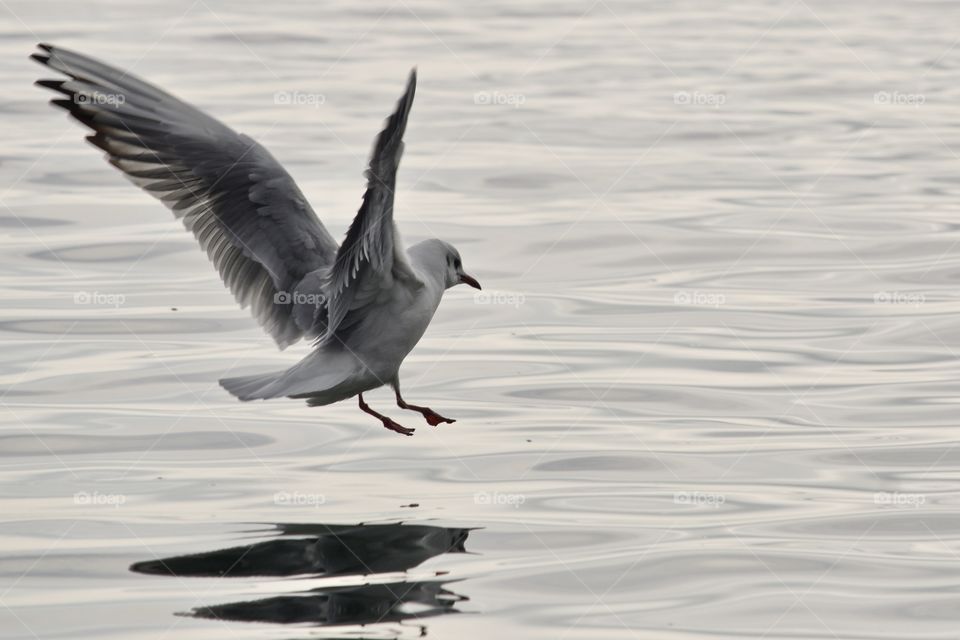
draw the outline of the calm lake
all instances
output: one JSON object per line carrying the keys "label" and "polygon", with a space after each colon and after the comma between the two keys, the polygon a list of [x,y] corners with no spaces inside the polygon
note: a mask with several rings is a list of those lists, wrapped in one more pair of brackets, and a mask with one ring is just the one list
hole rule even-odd
{"label": "calm lake", "polygon": [[[55,1],[1,0],[0,5],[0,244],[0,636],[6,640],[404,638],[490,639],[957,638],[960,563],[960,48],[958,3],[782,2],[396,2]],[[27,58],[42,40],[83,52],[147,78],[259,140],[286,166],[332,234],[341,239],[359,205],[368,150],[415,65],[420,76],[397,187],[397,221],[407,243],[435,236],[454,242],[485,291],[453,288],[403,370],[405,398],[458,420],[433,429],[394,407],[389,389],[366,395],[370,404],[418,431],[411,439],[388,432],[349,402],[314,409],[292,400],[243,404],[218,387],[218,378],[287,367],[310,351],[306,342],[281,352],[231,297],[193,240],[163,207],[113,170],[33,80],[54,76]]]}

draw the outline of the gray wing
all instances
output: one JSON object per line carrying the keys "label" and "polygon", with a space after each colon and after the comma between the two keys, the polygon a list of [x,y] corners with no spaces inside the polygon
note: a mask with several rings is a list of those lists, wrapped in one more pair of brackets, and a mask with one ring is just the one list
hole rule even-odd
{"label": "gray wing", "polygon": [[396,174],[403,149],[403,137],[416,89],[416,69],[410,75],[406,89],[395,110],[376,139],[366,175],[367,185],[361,206],[337,254],[327,290],[328,300],[327,331],[322,340],[329,340],[336,332],[342,334],[363,317],[363,308],[391,289],[396,280],[420,283],[408,262],[394,225],[393,215]]}
{"label": "gray wing", "polygon": [[51,101],[95,132],[86,139],[106,152],[108,161],[144,190],[163,201],[195,236],[242,307],[250,306],[257,320],[282,349],[305,335],[317,335],[316,318],[322,315],[323,302],[310,300],[294,306],[291,294],[319,288],[322,276],[336,258],[337,244],[314,213],[291,177],[262,145],[160,89],[122,71],[85,56],[58,47],[39,45],[43,52],[32,55],[35,60],[68,76],[68,80],[40,80],[37,84],[64,94],[66,98]]}

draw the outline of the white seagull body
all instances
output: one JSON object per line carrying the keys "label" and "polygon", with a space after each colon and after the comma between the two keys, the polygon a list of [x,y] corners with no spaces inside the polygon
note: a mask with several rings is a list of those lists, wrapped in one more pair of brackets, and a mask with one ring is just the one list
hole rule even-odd
{"label": "white seagull body", "polygon": [[255,318],[281,349],[304,338],[316,340],[314,351],[287,371],[219,380],[223,387],[241,400],[287,397],[304,398],[311,405],[325,405],[358,395],[360,408],[380,420],[389,429],[409,436],[413,432],[367,406],[361,393],[388,384],[394,388],[398,406],[420,412],[430,425],[451,421],[428,408],[407,404],[400,395],[398,369],[425,332],[446,289],[462,282],[479,289],[477,281],[463,271],[458,250],[442,240],[427,240],[404,250],[393,220],[394,183],[403,148],[403,136],[415,93],[416,73],[412,72],[405,92],[374,143],[362,205],[340,247],[322,224],[288,173],[261,145],[166,92],[116,68],[60,47],[44,45],[32,58],[67,76],[68,80],[40,80],[37,84],[67,96],[51,101],[95,132],[86,139],[107,153],[107,160],[135,183],[168,206],[199,242],[240,304],[251,308]]}

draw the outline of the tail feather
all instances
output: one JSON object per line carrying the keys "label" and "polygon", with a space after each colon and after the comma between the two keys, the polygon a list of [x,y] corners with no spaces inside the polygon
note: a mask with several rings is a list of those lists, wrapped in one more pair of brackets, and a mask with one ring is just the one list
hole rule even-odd
{"label": "tail feather", "polygon": [[347,351],[330,354],[320,350],[315,351],[287,370],[247,376],[224,378],[218,382],[224,389],[242,401],[283,397],[308,398],[312,406],[339,401],[371,387],[356,379],[359,366],[353,356]]}
{"label": "tail feather", "polygon": [[272,393],[271,387],[275,387],[275,383],[281,378],[284,372],[272,372],[270,373],[219,379],[219,384],[230,393],[242,401],[273,398],[281,394]]}

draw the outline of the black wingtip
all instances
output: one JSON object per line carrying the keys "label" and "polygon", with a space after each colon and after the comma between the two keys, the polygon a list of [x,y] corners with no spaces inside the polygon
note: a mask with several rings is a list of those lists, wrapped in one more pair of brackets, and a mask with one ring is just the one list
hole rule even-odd
{"label": "black wingtip", "polygon": [[[400,104],[401,110],[408,111],[412,104],[416,92],[417,78],[417,67],[413,67],[408,78],[408,82],[403,95],[400,100]],[[406,119],[406,113],[402,118]]]}
{"label": "black wingtip", "polygon": [[30,55],[30,58],[42,64],[47,65],[53,51],[54,46],[44,43],[38,43],[37,46],[44,53],[36,52]]}
{"label": "black wingtip", "polygon": [[34,82],[34,85],[45,88],[55,90],[60,90],[65,81],[59,80],[55,80],[41,79]]}

